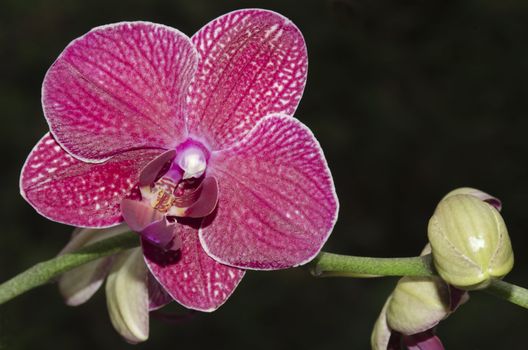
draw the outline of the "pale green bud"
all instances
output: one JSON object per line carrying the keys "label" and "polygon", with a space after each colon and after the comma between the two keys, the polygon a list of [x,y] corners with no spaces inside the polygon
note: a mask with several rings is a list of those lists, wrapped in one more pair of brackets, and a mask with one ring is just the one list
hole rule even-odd
{"label": "pale green bud", "polygon": [[130,343],[136,343],[144,341],[148,339],[149,327],[149,307],[147,281],[148,270],[144,261],[141,248],[134,248],[118,255],[115,260],[112,270],[108,276],[106,283],[106,291],[107,305],[111,321],[115,329]]}
{"label": "pale green bud", "polygon": [[372,350],[387,350],[391,335],[392,332],[387,323],[387,319],[386,315],[387,313],[387,309],[391,299],[391,297],[389,297],[386,302],[374,326],[373,331],[371,335],[371,344]]}
{"label": "pale green bud", "polygon": [[502,202],[497,198],[487,193],[477,189],[468,187],[463,187],[454,190],[448,193],[443,199],[456,195],[470,195],[479,199],[486,202],[494,207],[500,212],[502,208]]}
{"label": "pale green bud", "polygon": [[[373,350],[387,350],[395,331],[397,335],[392,341],[399,343],[401,339],[411,338],[417,334],[431,330],[441,321],[447,317],[460,305],[469,299],[467,293],[455,295],[461,291],[454,291],[438,276],[430,277],[404,277],[399,280],[393,292],[387,300],[375,324],[371,337],[371,346]],[[428,244],[422,252],[422,256],[432,252]]]}
{"label": "pale green bud", "polygon": [[[106,257],[95,260],[64,273],[60,278],[58,282],[59,290],[63,297],[67,305],[74,306],[80,305],[92,297],[102,284],[111,267],[113,257]],[[58,255],[66,254],[102,240],[121,234],[131,230],[125,224],[103,229],[96,229],[84,228],[75,230],[70,241]]]}
{"label": "pale green bud", "polygon": [[484,288],[489,284],[491,278],[500,278],[507,274],[513,267],[513,254],[511,244],[505,223],[497,210],[494,206],[483,201],[473,194],[451,194],[441,200],[429,222],[428,231],[428,236],[431,246],[435,266],[440,276],[448,283],[461,289],[470,290]]}
{"label": "pale green bud", "polygon": [[449,286],[438,277],[403,277],[399,281],[393,293],[387,308],[387,323],[390,328],[403,334],[411,335],[431,329],[450,313],[450,301]]}

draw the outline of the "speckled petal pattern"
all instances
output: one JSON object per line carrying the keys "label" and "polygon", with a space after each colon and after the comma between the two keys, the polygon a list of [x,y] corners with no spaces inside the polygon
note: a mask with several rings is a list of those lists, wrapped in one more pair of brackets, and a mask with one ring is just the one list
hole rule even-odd
{"label": "speckled petal pattern", "polygon": [[22,171],[20,182],[21,193],[28,202],[42,215],[54,221],[76,226],[99,228],[111,226],[122,222],[120,203],[123,198],[127,196],[137,183],[141,169],[150,161],[163,151],[154,149],[130,151],[116,156],[105,162],[99,164],[85,163],[74,158],[62,149],[48,132],[37,144],[28,157]]}
{"label": "speckled petal pattern", "polygon": [[196,68],[197,54],[189,38],[175,29],[157,24],[145,22],[123,22],[95,28],[69,44],[47,72],[43,85],[42,94],[44,112],[53,134],[62,147],[77,158],[90,161],[100,161],[126,150],[149,147],[171,148],[183,140],[186,134],[184,105],[185,95]]}
{"label": "speckled petal pattern", "polygon": [[307,74],[307,52],[302,34],[292,22],[281,15],[271,11],[255,9],[248,9],[231,12],[212,21],[205,26],[192,37],[201,59],[188,95],[189,109],[188,127],[191,134],[201,136],[213,150],[224,148],[238,141],[252,129],[258,120],[272,113],[293,114],[303,93]]}
{"label": "speckled petal pattern", "polygon": [[220,264],[208,256],[203,250],[198,239],[198,230],[190,226],[184,225],[179,225],[179,232],[182,242],[182,248],[179,252],[169,251],[165,252],[144,240],[142,242],[145,259],[150,270],[157,280],[174,299],[185,307],[196,310],[210,312],[215,310],[223,304],[232,293],[244,275],[244,271],[239,269]]}
{"label": "speckled petal pattern", "polygon": [[173,299],[164,289],[157,281],[153,275],[149,273],[148,276],[148,287],[149,307],[149,311],[157,310],[163,307],[173,301]]}
{"label": "speckled petal pattern", "polygon": [[337,217],[338,203],[332,178],[320,146],[308,128],[295,119],[288,116],[277,115],[264,118],[243,141],[229,149],[213,153],[210,162],[210,174],[218,179],[219,187],[219,200],[216,215],[207,217],[200,230],[200,239],[207,253],[219,262],[242,268],[261,269],[287,268],[308,262],[317,254],[328,237]]}

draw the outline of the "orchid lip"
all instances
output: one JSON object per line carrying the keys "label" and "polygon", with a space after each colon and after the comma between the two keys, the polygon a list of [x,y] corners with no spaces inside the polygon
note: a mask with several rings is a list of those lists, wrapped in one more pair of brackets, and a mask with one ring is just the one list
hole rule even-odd
{"label": "orchid lip", "polygon": [[173,220],[168,218],[180,217],[201,218],[210,214],[215,210],[218,200],[218,183],[215,177],[205,175],[209,153],[207,149],[200,143],[189,138],[173,150],[166,151],[150,162],[144,167],[140,175],[139,187],[141,195],[141,200],[124,199],[121,204],[123,218],[131,228],[151,243],[165,250],[178,250],[181,246],[181,239],[176,232]]}

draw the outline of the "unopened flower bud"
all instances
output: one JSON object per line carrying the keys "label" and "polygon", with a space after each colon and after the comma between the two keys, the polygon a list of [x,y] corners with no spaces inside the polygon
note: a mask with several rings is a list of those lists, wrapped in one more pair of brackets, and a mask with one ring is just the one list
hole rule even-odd
{"label": "unopened flower bud", "polygon": [[479,199],[491,205],[500,212],[502,208],[501,200],[487,193],[477,189],[468,187],[463,187],[454,190],[448,193],[443,199],[456,195],[470,195]]}
{"label": "unopened flower bud", "polygon": [[[443,350],[444,348],[440,340],[435,334],[435,328],[439,322],[446,318],[460,305],[468,300],[469,295],[446,284],[439,276],[429,277],[404,277],[400,279],[394,291],[388,298],[374,327],[371,339],[372,350],[400,349],[402,343],[410,349],[426,349]],[[430,253],[429,244],[422,252],[422,256]]]}
{"label": "unopened flower bud", "polygon": [[[68,305],[73,306],[77,306],[84,303],[92,297],[102,284],[112,266],[113,257],[104,257],[93,261],[66,272],[61,276],[58,282],[59,290]],[[124,224],[104,229],[93,229],[89,228],[77,229],[74,232],[71,240],[64,248],[59,255],[70,253],[76,250],[105,239],[130,231],[131,230]]]}
{"label": "unopened flower bud", "polygon": [[112,270],[108,276],[106,284],[106,293],[107,305],[111,321],[115,329],[130,343],[136,343],[144,341],[148,339],[149,329],[149,304],[147,282],[147,267],[143,259],[141,248],[134,248],[119,254],[116,258]]}
{"label": "unopened flower bud", "polygon": [[473,194],[451,194],[441,200],[429,222],[428,235],[431,246],[435,266],[440,276],[448,283],[459,288],[469,290],[485,288],[489,283],[491,278],[500,278],[507,274],[513,267],[513,254],[511,244],[505,223],[496,208]]}
{"label": "unopened flower bud", "polygon": [[387,322],[390,328],[403,334],[412,335],[432,328],[441,320],[449,314],[450,310],[450,297],[448,285],[438,277],[403,277],[399,281],[392,295],[392,297],[387,309]]}

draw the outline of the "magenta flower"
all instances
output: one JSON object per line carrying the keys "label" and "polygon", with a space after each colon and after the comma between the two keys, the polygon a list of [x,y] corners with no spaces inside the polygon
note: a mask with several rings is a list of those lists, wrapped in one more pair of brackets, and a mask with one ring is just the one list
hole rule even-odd
{"label": "magenta flower", "polygon": [[104,228],[124,222],[141,236],[144,256],[150,272],[171,297],[188,308],[204,311],[214,311],[230,296],[247,269],[268,270],[298,266],[314,258],[330,234],[337,216],[338,203],[332,178],[320,146],[308,128],[292,117],[304,89],[307,71],[307,55],[303,36],[291,21],[271,11],[252,9],[232,12],[213,20],[190,38],[173,28],[146,22],[125,22],[98,27],[69,44],[45,75],[42,92],[43,110],[51,131],[37,143],[27,160],[21,174],[21,194],[40,214],[55,221],[81,227]]}

